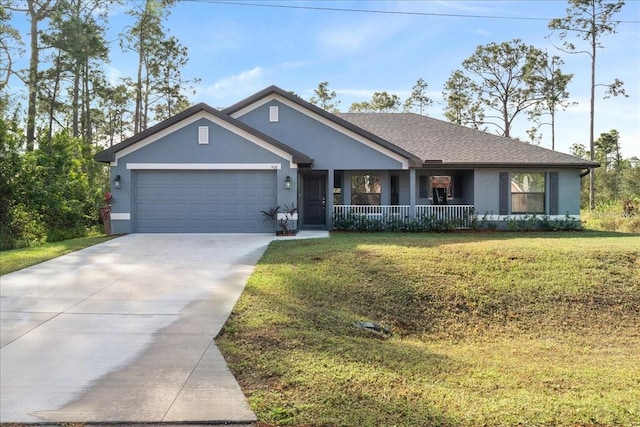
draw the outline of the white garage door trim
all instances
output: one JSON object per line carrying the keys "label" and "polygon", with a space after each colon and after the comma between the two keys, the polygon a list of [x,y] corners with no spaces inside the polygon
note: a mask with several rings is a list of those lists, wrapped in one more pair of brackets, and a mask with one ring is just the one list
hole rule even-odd
{"label": "white garage door trim", "polygon": [[277,170],[281,169],[281,164],[261,163],[129,163],[127,165],[127,169],[132,170]]}

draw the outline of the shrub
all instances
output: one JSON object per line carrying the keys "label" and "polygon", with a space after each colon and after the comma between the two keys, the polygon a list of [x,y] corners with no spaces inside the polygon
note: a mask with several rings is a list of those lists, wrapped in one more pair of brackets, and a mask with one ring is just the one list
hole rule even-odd
{"label": "shrub", "polygon": [[69,228],[60,228],[50,229],[47,234],[47,242],[55,242],[81,237],[85,237],[87,234],[87,230],[84,226],[80,225],[76,225],[75,227]]}
{"label": "shrub", "polygon": [[585,228],[595,230],[621,232],[640,233],[640,197],[636,197],[625,200],[619,200],[601,204],[597,206],[594,210],[585,209],[582,213],[582,217],[585,223]]}
{"label": "shrub", "polygon": [[3,136],[2,127],[0,124],[0,162],[2,197],[0,201],[0,234],[2,238],[1,249],[10,249],[87,235],[85,230],[99,223],[99,209],[102,189],[109,185],[105,166],[99,164],[93,160],[93,147],[65,132],[38,140],[38,148],[24,153],[17,142],[7,144],[7,135]]}
{"label": "shrub", "polygon": [[372,217],[362,214],[349,213],[343,214],[333,214],[333,229],[341,231],[376,232],[384,231],[391,232],[443,232],[454,231],[464,224],[470,223],[473,230],[497,230],[501,222],[505,226],[501,228],[513,231],[573,231],[582,229],[582,223],[567,213],[563,219],[552,219],[547,215],[525,215],[514,217],[507,217],[500,221],[489,220],[489,212],[480,219],[474,214],[472,218],[458,219],[439,218],[435,216],[420,216],[416,218],[401,218],[396,216]]}
{"label": "shrub", "polygon": [[455,230],[457,227],[457,221],[424,216],[415,219],[403,218],[391,215],[382,217],[372,217],[362,214],[348,213],[344,214],[340,213],[333,215],[333,229],[341,231],[378,232],[384,231],[393,232],[418,232],[433,231],[438,232]]}
{"label": "shrub", "polygon": [[2,249],[24,248],[47,242],[47,232],[41,217],[37,212],[30,211],[23,205],[19,204],[9,208],[8,217],[8,222],[9,226],[2,233]]}

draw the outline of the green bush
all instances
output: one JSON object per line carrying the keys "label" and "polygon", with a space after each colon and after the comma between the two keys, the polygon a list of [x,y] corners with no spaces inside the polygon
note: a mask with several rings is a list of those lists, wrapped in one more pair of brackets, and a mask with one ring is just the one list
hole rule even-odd
{"label": "green bush", "polygon": [[[583,229],[582,222],[574,218],[567,213],[564,218],[556,219],[552,219],[546,214],[540,216],[528,214],[516,217],[507,217],[502,220],[505,226],[501,228],[511,231],[578,231]],[[498,223],[494,221],[485,222],[490,229],[500,228]]]}
{"label": "green bush", "polygon": [[0,187],[2,194],[0,201],[0,246],[2,250],[31,246],[46,242],[50,242],[85,236],[88,229],[99,224],[99,210],[104,192],[108,187],[107,168],[93,160],[94,147],[64,132],[54,135],[51,139],[41,138],[33,151],[24,151],[18,140],[13,140],[0,120]]}
{"label": "green bush", "polygon": [[585,209],[582,213],[582,217],[585,223],[585,227],[592,230],[635,233],[640,233],[640,197],[635,197],[625,200],[618,200],[600,204],[593,210]]}
{"label": "green bush", "polygon": [[333,214],[333,229],[341,231],[376,232],[384,231],[391,232],[409,232],[413,233],[424,232],[447,232],[456,230],[464,224],[470,223],[473,230],[494,230],[499,229],[513,231],[574,231],[582,229],[582,222],[567,214],[562,219],[552,219],[547,215],[526,215],[515,217],[508,217],[500,221],[489,219],[489,212],[479,219],[475,214],[470,218],[466,218],[462,221],[457,219],[441,219],[434,216],[420,216],[416,218],[400,218],[396,216],[387,216],[380,218],[371,217],[361,214],[347,213],[347,214]]}
{"label": "green bush", "polygon": [[362,214],[346,213],[346,214],[333,214],[333,229],[341,231],[376,232],[425,232],[429,231],[436,232],[451,231],[456,229],[458,225],[457,221],[424,216],[414,219],[403,218],[391,215],[379,218],[375,217],[371,217]]}
{"label": "green bush", "polygon": [[47,232],[40,216],[37,212],[30,211],[28,208],[20,204],[9,208],[8,217],[8,226],[3,227],[2,238],[2,249],[23,248],[47,242]]}
{"label": "green bush", "polygon": [[85,237],[88,235],[87,230],[83,225],[77,225],[70,228],[56,228],[48,230],[47,237],[47,242],[56,242],[81,237]]}

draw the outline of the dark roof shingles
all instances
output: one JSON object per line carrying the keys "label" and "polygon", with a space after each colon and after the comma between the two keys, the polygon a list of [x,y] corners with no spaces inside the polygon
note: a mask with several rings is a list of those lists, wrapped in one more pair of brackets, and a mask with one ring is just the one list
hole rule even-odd
{"label": "dark roof shingles", "polygon": [[462,165],[489,165],[569,166],[582,167],[597,166],[597,164],[577,157],[512,139],[495,135],[436,119],[411,113],[338,113],[339,117],[380,137],[419,157],[424,161],[441,160],[443,164]]}

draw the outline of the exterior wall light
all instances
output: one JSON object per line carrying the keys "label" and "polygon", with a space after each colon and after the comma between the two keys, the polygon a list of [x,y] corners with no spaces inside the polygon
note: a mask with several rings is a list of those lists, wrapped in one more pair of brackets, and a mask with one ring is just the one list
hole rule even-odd
{"label": "exterior wall light", "polygon": [[292,186],[292,180],[290,176],[286,176],[285,180],[284,181],[284,186],[285,190],[291,190]]}
{"label": "exterior wall light", "polygon": [[116,189],[120,189],[121,187],[121,176],[119,175],[117,175],[114,180],[114,188]]}

